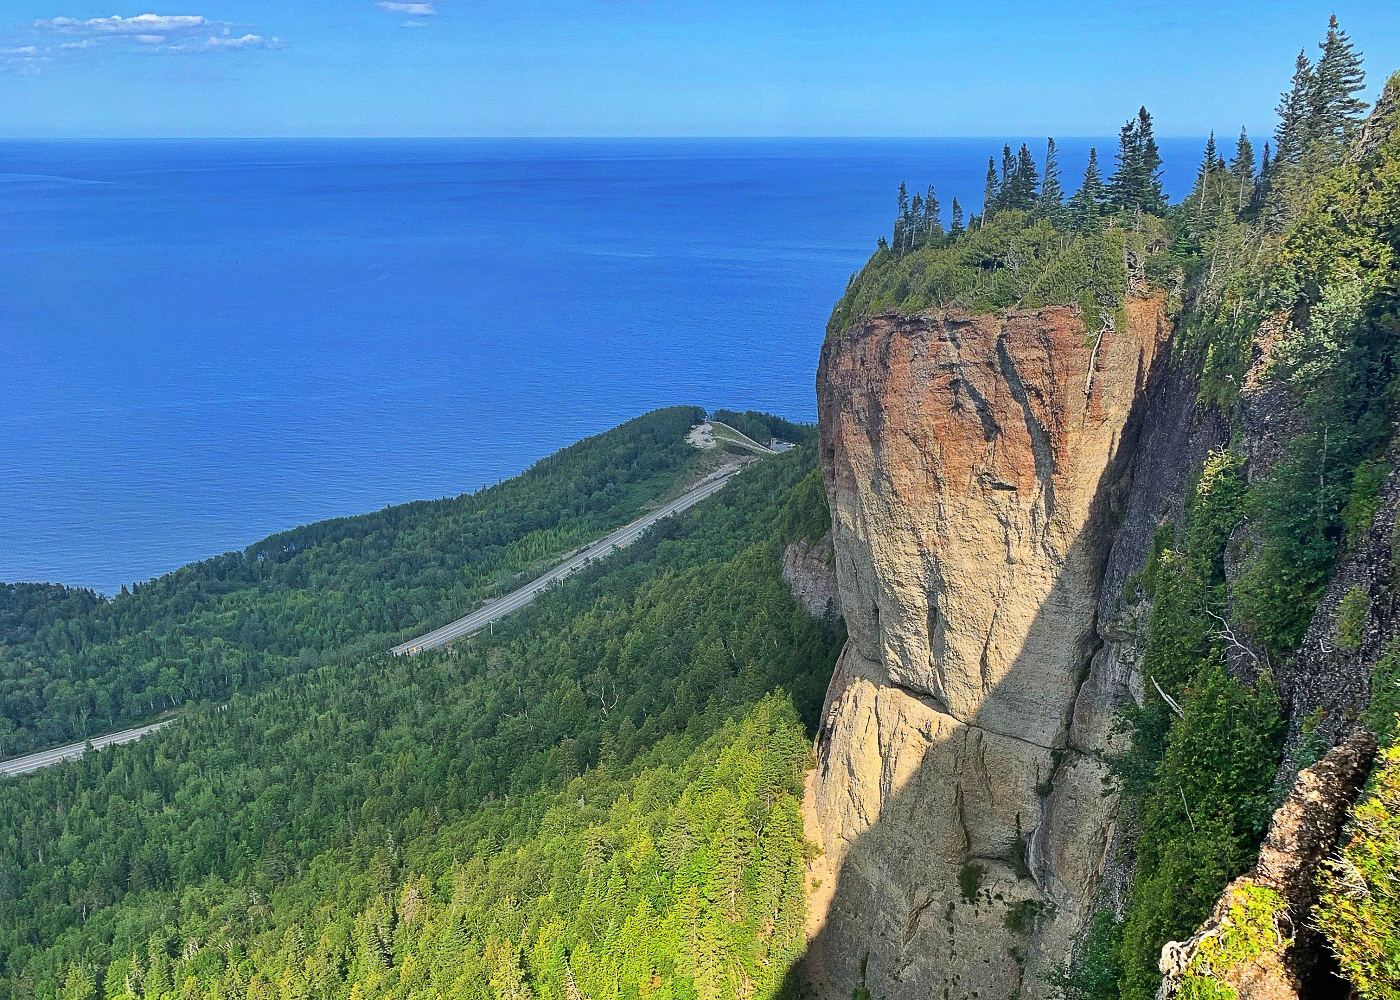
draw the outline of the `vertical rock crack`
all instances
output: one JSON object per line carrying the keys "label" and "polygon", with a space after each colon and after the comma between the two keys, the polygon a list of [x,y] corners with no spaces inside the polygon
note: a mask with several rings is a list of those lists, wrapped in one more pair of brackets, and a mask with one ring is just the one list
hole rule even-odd
{"label": "vertical rock crack", "polygon": [[1053,516],[1054,506],[1053,475],[1055,471],[1054,455],[1049,436],[1034,414],[1028,392],[1006,347],[1004,337],[999,337],[996,344],[999,366],[1013,400],[1020,406],[1031,442],[1033,458],[1037,475],[1042,487],[1047,528]]}

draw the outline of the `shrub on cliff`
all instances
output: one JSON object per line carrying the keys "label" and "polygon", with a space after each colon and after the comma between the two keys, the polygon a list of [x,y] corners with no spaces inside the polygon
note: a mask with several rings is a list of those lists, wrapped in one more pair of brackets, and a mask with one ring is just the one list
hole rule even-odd
{"label": "shrub on cliff", "polygon": [[1121,930],[1119,991],[1124,1000],[1147,1000],[1157,991],[1159,950],[1166,940],[1186,938],[1209,913],[1224,885],[1249,867],[1270,815],[1269,793],[1281,746],[1282,728],[1278,695],[1266,673],[1253,688],[1232,677],[1221,661],[1230,641],[1226,617],[1224,554],[1230,536],[1244,514],[1245,483],[1241,458],[1227,449],[1210,454],[1186,503],[1183,529],[1174,542],[1167,531],[1159,532],[1152,577],[1154,604],[1144,665],[1150,691],[1143,705],[1130,707],[1124,718],[1132,737],[1130,749],[1112,763],[1126,793],[1140,795],[1136,877],[1132,896]]}
{"label": "shrub on cliff", "polygon": [[1070,233],[1058,229],[1047,220],[1015,209],[999,212],[984,224],[959,236],[930,243],[903,256],[886,247],[879,250],[852,280],[828,322],[827,336],[838,336],[861,318],[892,310],[907,314],[931,307],[953,307],[975,312],[1054,305],[1082,305],[1096,318],[1100,310],[1117,308],[1130,287],[1125,260],[1126,251],[1136,244],[1135,253],[1145,256],[1144,234],[1109,228]]}
{"label": "shrub on cliff", "polygon": [[1318,927],[1324,932],[1346,975],[1362,1000],[1400,1000],[1400,759],[1400,747],[1392,747],[1383,752],[1365,798],[1355,807],[1349,826],[1349,840],[1336,859],[1328,865],[1320,880],[1321,896],[1315,912]]}
{"label": "shrub on cliff", "polygon": [[1240,615],[1261,643],[1278,652],[1287,652],[1301,640],[1340,549],[1367,528],[1388,468],[1378,460],[1395,430],[1396,400],[1400,390],[1400,302],[1393,289],[1393,273],[1400,256],[1400,142],[1392,136],[1379,143],[1372,153],[1343,164],[1316,180],[1314,194],[1296,225],[1285,236],[1260,280],[1266,286],[1261,306],[1289,317],[1267,376],[1291,391],[1307,427],[1292,439],[1268,479],[1251,491],[1250,514],[1264,543],[1240,583]]}

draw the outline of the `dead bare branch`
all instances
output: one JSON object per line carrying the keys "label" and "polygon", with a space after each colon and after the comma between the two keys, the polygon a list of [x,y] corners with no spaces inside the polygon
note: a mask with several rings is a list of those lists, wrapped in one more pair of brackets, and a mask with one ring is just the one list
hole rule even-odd
{"label": "dead bare branch", "polygon": [[1172,697],[1167,694],[1153,677],[1150,674],[1149,677],[1157,691],[1169,708],[1180,718],[1184,718],[1184,713],[1180,706]]}
{"label": "dead bare branch", "polygon": [[1246,655],[1255,666],[1259,665],[1260,659],[1257,653],[1237,636],[1226,620],[1213,612],[1208,608],[1203,608],[1206,614],[1220,623],[1221,628],[1216,633],[1217,637],[1225,639],[1232,648]]}

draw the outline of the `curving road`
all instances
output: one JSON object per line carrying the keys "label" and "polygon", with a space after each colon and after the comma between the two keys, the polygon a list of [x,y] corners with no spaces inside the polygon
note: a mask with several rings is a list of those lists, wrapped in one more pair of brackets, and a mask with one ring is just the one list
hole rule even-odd
{"label": "curving road", "polygon": [[[526,585],[458,620],[393,648],[393,654],[412,654],[441,646],[472,633],[532,602],[541,592],[589,563],[635,542],[658,520],[688,509],[718,492],[741,471],[742,466],[728,465],[715,472],[677,499],[625,526],[583,549],[549,572]],[[16,776],[82,757],[87,743],[75,743],[0,762],[0,777]],[[136,741],[173,723],[175,719],[167,719],[153,724],[96,737],[89,741],[96,750]]]}
{"label": "curving road", "polygon": [[673,501],[593,543],[544,575],[499,599],[458,620],[391,648],[395,655],[412,654],[442,646],[472,633],[530,603],[544,590],[586,565],[634,542],[659,519],[681,512],[717,493],[740,471],[740,466],[725,466]]}
{"label": "curving road", "polygon": [[[86,743],[76,743],[1,762],[0,775],[6,777],[20,775],[69,760],[80,759],[85,751]],[[109,746],[133,742],[172,723],[175,719],[168,719],[160,722],[91,739],[92,745],[97,751]]]}

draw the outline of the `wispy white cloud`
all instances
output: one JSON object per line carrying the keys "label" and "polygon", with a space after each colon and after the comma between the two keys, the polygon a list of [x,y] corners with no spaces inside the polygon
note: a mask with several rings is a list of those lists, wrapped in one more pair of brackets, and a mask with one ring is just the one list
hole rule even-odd
{"label": "wispy white cloud", "polygon": [[165,15],[146,13],[127,17],[117,16],[90,18],[52,17],[31,22],[27,33],[36,43],[20,47],[31,51],[26,54],[10,54],[0,51],[0,68],[37,72],[41,63],[53,61],[53,54],[77,56],[80,50],[122,46],[179,53],[208,53],[285,47],[280,38],[244,31],[236,34],[234,24],[195,15]]}
{"label": "wispy white cloud", "polygon": [[[438,12],[438,7],[447,0],[419,0],[419,2],[409,2],[409,0],[379,0],[374,5],[379,9],[390,13],[408,15],[412,18],[427,17],[434,17]],[[424,27],[428,22],[413,20],[403,21],[403,27]]]}
{"label": "wispy white cloud", "polygon": [[207,30],[210,22],[202,16],[184,15],[157,15],[148,13],[129,17],[114,16],[103,18],[77,19],[65,17],[55,17],[34,22],[35,29],[53,31],[61,34],[78,35],[148,37],[155,34],[185,36],[201,33]]}
{"label": "wispy white cloud", "polygon": [[376,5],[379,9],[391,12],[419,16],[432,16],[436,14],[435,3],[399,2],[395,0],[380,0]]}
{"label": "wispy white cloud", "polygon": [[45,64],[52,61],[52,57],[46,55],[44,50],[35,45],[24,45],[5,48],[0,48],[0,70],[13,72],[23,75],[35,75],[42,71]]}
{"label": "wispy white cloud", "polygon": [[278,48],[283,47],[283,43],[277,38],[267,38],[254,34],[245,34],[240,37],[219,37],[211,36],[204,41],[201,47],[205,50],[225,50],[259,48]]}

